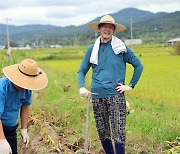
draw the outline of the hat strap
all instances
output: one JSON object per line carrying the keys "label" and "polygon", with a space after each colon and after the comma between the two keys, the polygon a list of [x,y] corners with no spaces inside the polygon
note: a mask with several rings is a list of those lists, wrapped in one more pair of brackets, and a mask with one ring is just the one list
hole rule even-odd
{"label": "hat strap", "polygon": [[35,75],[33,75],[27,74],[21,71],[18,65],[18,70],[23,74],[27,76],[34,77],[38,76],[39,75],[43,73],[40,71]]}

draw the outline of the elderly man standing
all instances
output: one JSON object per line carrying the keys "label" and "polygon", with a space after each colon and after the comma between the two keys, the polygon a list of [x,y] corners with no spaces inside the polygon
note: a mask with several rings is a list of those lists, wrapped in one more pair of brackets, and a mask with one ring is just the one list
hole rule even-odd
{"label": "elderly man standing", "polygon": [[11,153],[13,154],[17,154],[17,139],[16,130],[18,126],[17,121],[19,112],[20,110],[20,114],[21,128],[20,133],[22,137],[27,146],[29,142],[29,136],[27,130],[28,121],[29,115],[29,105],[31,104],[32,100],[32,90],[39,90],[45,88],[48,82],[47,76],[46,75],[44,71],[39,68],[36,62],[32,59],[24,59],[21,63],[12,65],[7,67],[3,68],[4,77],[0,79],[0,154],[7,154]]}
{"label": "elderly man standing", "polygon": [[[95,22],[88,24],[89,28],[99,31],[100,35],[97,39],[94,44],[89,46],[81,64],[78,73],[78,83],[80,88],[79,91],[81,97],[88,97],[91,93],[96,93],[99,95],[92,95],[92,101],[94,116],[96,122],[96,126],[99,136],[101,142],[103,147],[106,154],[125,154],[125,145],[126,135],[125,131],[126,119],[126,103],[125,92],[133,89],[137,83],[140,78],[143,68],[141,61],[137,57],[120,39],[113,35],[115,31],[116,32],[124,31],[126,27],[120,24],[115,23],[114,19],[110,15],[106,15],[101,18],[99,22]],[[132,77],[128,85],[125,84],[126,64],[127,62],[133,66],[134,70]],[[92,75],[91,92],[85,88],[85,76],[88,71],[92,66]],[[113,137],[115,148],[114,150],[111,138]],[[112,136],[110,135],[112,130]]]}

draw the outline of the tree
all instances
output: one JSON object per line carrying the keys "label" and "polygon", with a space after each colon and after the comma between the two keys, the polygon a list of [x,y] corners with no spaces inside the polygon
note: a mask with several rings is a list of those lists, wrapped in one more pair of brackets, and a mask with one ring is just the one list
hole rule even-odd
{"label": "tree", "polygon": [[175,48],[175,53],[176,55],[180,55],[180,42],[176,42],[173,47]]}

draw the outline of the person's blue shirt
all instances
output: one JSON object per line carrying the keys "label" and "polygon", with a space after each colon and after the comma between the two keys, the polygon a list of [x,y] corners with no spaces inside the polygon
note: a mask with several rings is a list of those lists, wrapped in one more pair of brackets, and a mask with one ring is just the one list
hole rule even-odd
{"label": "person's blue shirt", "polygon": [[143,66],[141,62],[137,57],[131,50],[131,49],[126,46],[127,50],[127,52],[116,55],[113,50],[111,45],[111,41],[110,41],[106,43],[100,43],[99,51],[98,52],[98,65],[90,63],[90,58],[93,48],[94,45],[90,45],[86,52],[79,69],[78,72],[78,81],[79,87],[84,87],[85,85],[85,76],[91,66],[93,71],[92,75],[91,92],[94,93],[98,93],[98,96],[91,96],[94,98],[102,98],[114,96],[118,94],[118,92],[114,89],[117,85],[117,83],[120,83],[125,84],[126,66],[126,62],[127,63],[131,64],[134,68],[133,76],[132,77],[129,83],[130,84],[131,84],[133,88],[137,83],[141,75],[143,68]]}
{"label": "person's blue shirt", "polygon": [[11,127],[17,125],[17,123],[20,107],[21,109],[21,105],[27,105],[27,106],[31,104],[32,100],[32,91],[30,90],[25,90],[22,92],[18,91],[13,85],[13,84],[8,78],[4,77],[0,79],[0,117],[1,121],[4,126],[8,126]]}

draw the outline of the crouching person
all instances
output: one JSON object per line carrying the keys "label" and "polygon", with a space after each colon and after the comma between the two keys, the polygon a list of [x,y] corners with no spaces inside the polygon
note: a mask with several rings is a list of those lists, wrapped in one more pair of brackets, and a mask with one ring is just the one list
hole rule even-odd
{"label": "crouching person", "polygon": [[48,82],[47,76],[43,70],[39,68],[37,62],[32,59],[24,59],[21,63],[8,66],[2,69],[5,76],[0,79],[0,154],[7,154],[11,153],[13,154],[17,154],[17,137],[16,130],[18,126],[17,122],[19,113],[20,111],[20,118],[21,126],[20,133],[25,144],[28,145],[29,141],[29,136],[27,130],[28,121],[29,115],[29,105],[31,104],[32,100],[32,90],[39,90],[45,88]]}

